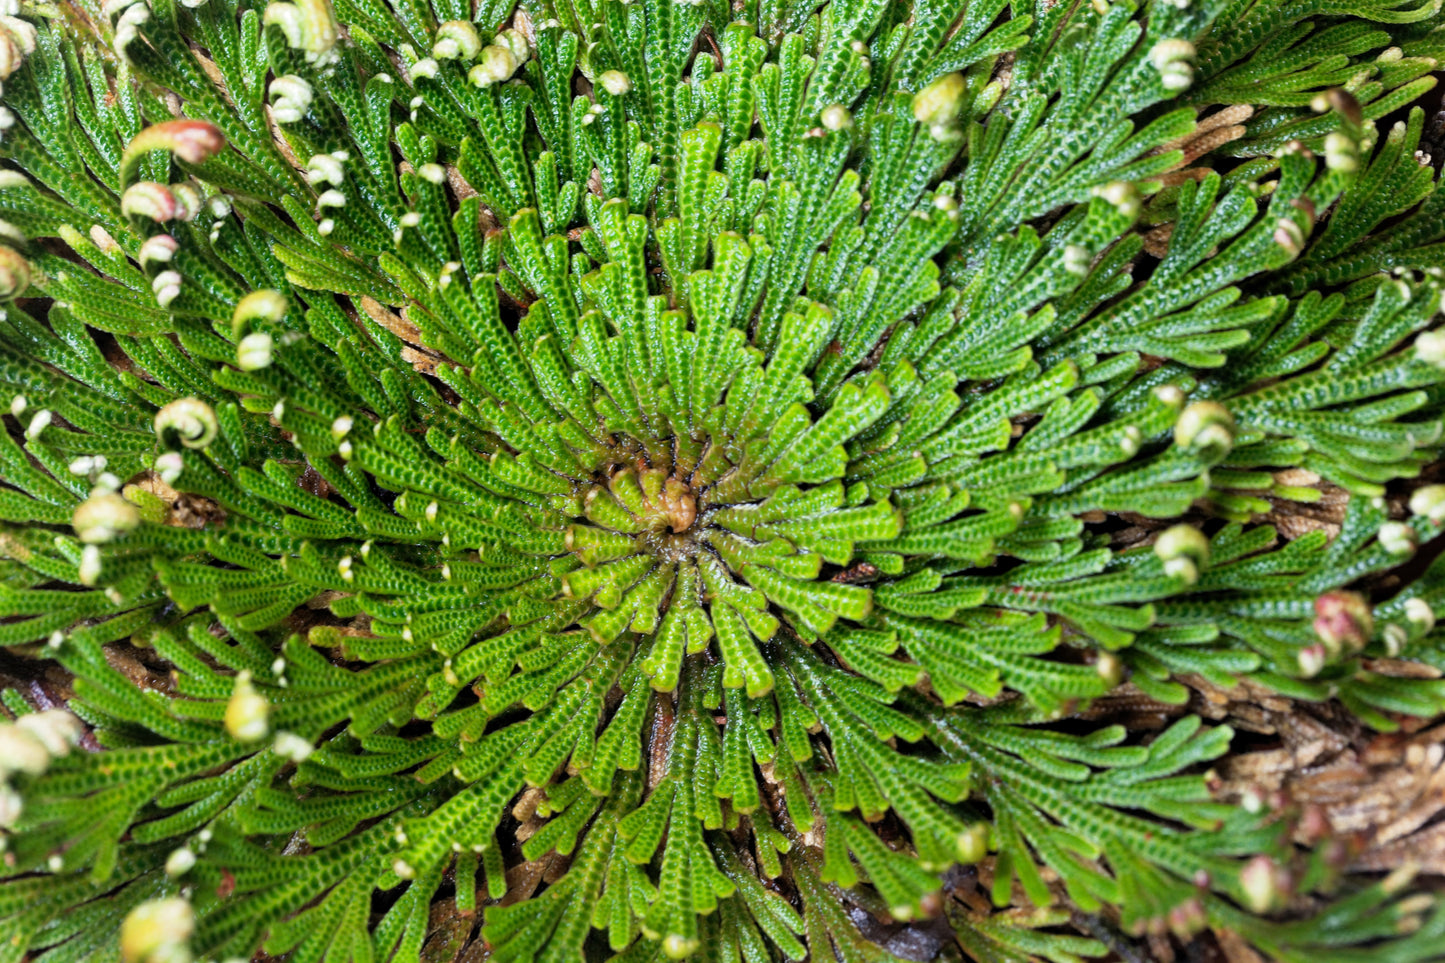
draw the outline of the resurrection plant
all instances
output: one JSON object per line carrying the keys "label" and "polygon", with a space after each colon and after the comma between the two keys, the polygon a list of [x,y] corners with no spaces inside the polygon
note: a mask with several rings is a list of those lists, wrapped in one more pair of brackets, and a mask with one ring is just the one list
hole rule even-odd
{"label": "resurrection plant", "polygon": [[[1105,942],[1064,930],[1072,911],[1132,934],[1229,930],[1273,959],[1438,959],[1445,919],[1407,869],[1367,884],[1347,875],[1348,848],[1317,843],[1289,801],[1212,795],[1210,768],[1233,736],[1190,715],[1148,732],[1103,723],[1085,710],[1127,680],[1133,697],[1180,705],[1197,679],[1340,703],[1377,731],[1445,708],[1442,565],[1421,565],[1373,599],[1360,586],[1445,530],[1445,486],[1408,482],[1441,456],[1445,331],[1430,330],[1441,305],[1445,212],[1420,106],[1445,47],[1438,0],[691,0],[59,0],[0,8],[0,394],[0,669],[11,682],[0,727],[0,961],[167,963],[283,956],[294,963],[444,959],[478,939],[492,960],[895,960],[882,944],[900,921],[944,918],[965,954],[992,960],[1104,956]],[[1311,531],[1269,524],[1312,502],[1348,497],[1342,516]],[[993,900],[952,897],[965,876]]]}

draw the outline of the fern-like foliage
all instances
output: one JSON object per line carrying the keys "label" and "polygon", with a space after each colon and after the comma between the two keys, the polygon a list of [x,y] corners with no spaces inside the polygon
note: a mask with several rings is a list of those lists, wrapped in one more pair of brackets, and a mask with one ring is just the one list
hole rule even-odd
{"label": "fern-like foliage", "polygon": [[[1212,798],[1204,771],[1232,737],[1189,716],[1148,738],[1078,716],[1125,679],[1156,701],[1184,703],[1188,673],[1228,686],[1241,677],[1304,700],[1336,697],[1379,729],[1445,706],[1445,682],[1390,674],[1384,657],[1445,663],[1431,630],[1445,587],[1439,565],[1378,605],[1347,589],[1445,529],[1445,490],[1426,486],[1391,519],[1386,487],[1439,459],[1445,396],[1445,335],[1432,331],[1445,263],[1445,193],[1416,155],[1429,76],[1445,49],[1436,0],[1105,2],[714,0],[124,0],[11,3],[1,20],[0,387],[10,411],[0,438],[0,638],[11,666],[54,659],[75,679],[71,717],[6,693],[0,960],[177,962],[274,955],[299,963],[419,959],[439,897],[478,918],[493,960],[890,960],[856,922],[947,914],[968,953],[999,960],[1101,956],[1103,943],[1055,932],[1063,899],[1088,912],[1117,907],[1127,930],[1229,927],[1279,959],[1354,959],[1348,946],[1390,938],[1369,959],[1421,959],[1438,952],[1445,925],[1398,877],[1345,894],[1309,923],[1268,922],[1289,894],[1329,893],[1335,864],[1292,848],[1288,824]],[[1339,528],[1282,539],[1262,516],[1342,490],[1350,499]],[[961,862],[985,867],[995,905],[1037,908],[990,915],[939,898],[944,874]],[[1163,533],[1125,550],[1119,517]]]}

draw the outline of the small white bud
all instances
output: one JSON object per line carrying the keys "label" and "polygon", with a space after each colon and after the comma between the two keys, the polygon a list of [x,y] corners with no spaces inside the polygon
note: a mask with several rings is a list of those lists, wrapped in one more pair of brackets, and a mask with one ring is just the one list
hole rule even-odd
{"label": "small white bud", "polygon": [[152,288],[159,306],[165,308],[181,294],[182,277],[177,271],[169,270],[160,273],[153,279]]}
{"label": "small white bud", "polygon": [[38,439],[45,429],[49,427],[53,418],[52,412],[47,409],[40,409],[31,419],[25,433],[26,439],[32,441]]}
{"label": "small white bud", "polygon": [[23,799],[14,789],[0,782],[0,828],[11,829],[16,825],[23,814]]}
{"label": "small white bud", "polygon": [[50,763],[51,755],[42,741],[33,733],[13,723],[0,723],[0,778],[16,772],[34,776],[42,774]]}
{"label": "small white bud", "polygon": [[273,744],[273,752],[295,763],[300,763],[306,760],[314,750],[313,746],[306,740],[297,734],[285,731],[281,731],[276,734]]}
{"label": "small white bud", "polygon": [[1342,131],[1334,131],[1326,135],[1324,142],[1326,165],[1328,169],[1347,173],[1355,171],[1359,164],[1359,145]]}
{"label": "small white bud", "polygon": [[308,81],[296,74],[286,74],[272,80],[267,91],[271,99],[272,115],[278,123],[295,123],[300,121],[309,110],[314,99],[314,90]]}
{"label": "small white bud", "polygon": [[1176,93],[1187,89],[1191,86],[1194,75],[1194,68],[1186,62],[1178,61],[1167,65],[1159,70],[1161,84],[1166,91]]}
{"label": "small white bud", "polygon": [[249,293],[240,300],[234,310],[232,320],[232,332],[238,334],[252,322],[259,320],[279,323],[285,316],[288,305],[286,298],[278,291],[267,289],[261,289]]}
{"label": "small white bud", "polygon": [[85,731],[82,723],[75,715],[65,709],[48,709],[19,717],[16,724],[33,735],[41,742],[52,757],[61,758],[68,756],[72,747],[78,745]]}
{"label": "small white bud", "polygon": [[1196,56],[1196,49],[1193,43],[1183,39],[1168,39],[1160,41],[1153,46],[1149,53],[1149,59],[1156,69],[1162,70],[1170,64],[1192,59]]}
{"label": "small white bud", "polygon": [[1184,522],[1170,527],[1160,534],[1154,544],[1153,549],[1156,556],[1166,563],[1179,560],[1189,560],[1201,567],[1207,565],[1210,555],[1210,544],[1208,538],[1196,528]]}
{"label": "small white bud", "polygon": [[152,262],[169,263],[178,249],[179,245],[175,238],[169,235],[162,234],[148,238],[142,245],[138,253],[138,260],[142,267]]}
{"label": "small white bud", "polygon": [[1234,435],[1234,419],[1226,407],[1214,401],[1199,401],[1191,404],[1182,412],[1174,427],[1174,440],[1180,447],[1201,449],[1219,447],[1226,449],[1232,447]]}
{"label": "small white bud", "polygon": [[1176,408],[1182,406],[1185,400],[1185,396],[1182,390],[1174,385],[1163,385],[1153,389],[1153,394],[1159,401],[1167,406]]}
{"label": "small white bud", "polygon": [[1445,368],[1445,329],[1423,332],[1417,336],[1414,345],[1414,356],[1416,360],[1440,368]]}
{"label": "small white bud", "polygon": [[438,28],[432,51],[434,57],[438,59],[452,59],[475,60],[482,47],[480,38],[475,27],[471,22],[460,20],[443,22]]}
{"label": "small white bud", "polygon": [[93,243],[103,252],[109,255],[123,254],[123,250],[108,231],[99,224],[90,226],[88,233]]}
{"label": "small white bud", "polygon": [[1383,524],[1379,530],[1378,539],[1381,546],[1392,555],[1405,555],[1413,552],[1416,546],[1416,533],[1407,523],[1396,521],[1390,521]]}
{"label": "small white bud", "polygon": [[88,586],[94,586],[97,582],[102,570],[102,558],[98,546],[92,544],[85,547],[82,552],[81,559],[78,566],[78,577],[81,584]]}
{"label": "small white bud", "polygon": [[1445,484],[1426,485],[1413,492],[1409,501],[1409,508],[1412,514],[1425,517],[1432,523],[1439,523],[1445,520]]}
{"label": "small white bud", "polygon": [[[663,940],[663,951],[670,959],[679,960],[690,958],[700,947],[700,941],[694,937],[689,937],[676,933],[668,933]],[[895,913],[896,917],[907,918],[908,906],[895,908],[903,912]]]}
{"label": "small white bud", "polygon": [[273,341],[269,333],[257,332],[245,336],[237,346],[237,367],[245,371],[252,371],[267,368],[273,361]]}
{"label": "small white bud", "polygon": [[1123,661],[1116,653],[1102,649],[1096,657],[1095,672],[1111,686],[1117,686],[1123,681],[1125,673],[1125,666]]}
{"label": "small white bud", "polygon": [[335,48],[339,40],[340,30],[331,7],[330,0],[296,0],[292,2],[276,1],[266,7],[262,25],[276,24],[281,27],[291,48],[301,50],[307,61],[323,67],[337,60]]}
{"label": "small white bud", "polygon": [[531,57],[531,50],[526,38],[521,31],[514,28],[508,28],[497,35],[494,42],[498,45],[507,49],[513,56],[518,66],[524,63]]}
{"label": "small white bud", "polygon": [[236,740],[242,742],[255,742],[263,738],[268,730],[270,707],[265,698],[252,685],[250,673],[242,670],[236,677],[232,694],[228,702],[223,719],[227,732]]}
{"label": "small white bud", "polygon": [[115,492],[99,492],[92,495],[76,508],[72,518],[72,525],[80,541],[86,544],[98,544],[111,541],[119,536],[135,529],[141,523],[136,507]]}
{"label": "small white bud", "polygon": [[169,485],[173,485],[179,478],[183,471],[184,463],[182,455],[178,452],[166,452],[157,457],[154,464],[154,468],[164,482]]}
{"label": "small white bud", "polygon": [[913,96],[911,107],[914,117],[919,123],[931,127],[950,127],[956,120],[962,108],[963,97],[966,91],[966,83],[962,73],[954,72],[940,77]]}
{"label": "small white bud", "polygon": [[1327,653],[1325,647],[1318,641],[1302,647],[1297,654],[1297,661],[1301,676],[1305,678],[1312,678],[1322,671],[1327,661]]}
{"label": "small white bud", "polygon": [[1239,881],[1248,908],[1255,913],[1262,914],[1268,912],[1280,903],[1284,895],[1280,883],[1278,867],[1271,858],[1261,855],[1251,859],[1240,873]]}
{"label": "small white bud", "polygon": [[1406,619],[1422,633],[1427,633],[1433,629],[1435,624],[1435,615],[1431,606],[1421,598],[1411,598],[1404,603],[1404,611]]}
{"label": "small white bud", "polygon": [[196,855],[192,850],[186,847],[180,847],[170,853],[164,865],[164,869],[167,875],[173,879],[183,876],[193,868],[197,860]]}
{"label": "small white bud", "polygon": [[1112,181],[1092,189],[1092,194],[1100,197],[1116,209],[1119,213],[1132,220],[1138,216],[1142,207],[1137,187],[1132,183],[1120,181]]}
{"label": "small white bud", "polygon": [[311,157],[307,165],[307,181],[312,184],[328,183],[334,187],[340,187],[344,181],[344,169],[341,161],[329,154],[316,154]]}
{"label": "small white bud", "polygon": [[483,49],[481,61],[468,72],[468,80],[477,87],[487,87],[509,80],[519,65],[516,55],[507,47],[494,44]]}
{"label": "small white bud", "polygon": [[851,112],[844,106],[840,104],[834,104],[827,107],[822,111],[820,119],[824,128],[831,131],[838,131],[851,128],[853,124]]}
{"label": "small white bud", "polygon": [[598,82],[609,95],[616,97],[624,96],[632,90],[632,82],[627,74],[618,70],[609,70],[602,73],[598,78]]}
{"label": "small white bud", "polygon": [[[0,29],[0,79],[9,79],[21,66],[25,57],[25,52],[21,44],[14,34],[9,29]],[[16,21],[22,23],[25,21]]]}
{"label": "small white bud", "polygon": [[187,963],[192,958],[186,945],[194,931],[195,917],[190,903],[183,898],[170,897],[139,904],[126,916],[121,926],[120,941],[121,956],[125,963]]}

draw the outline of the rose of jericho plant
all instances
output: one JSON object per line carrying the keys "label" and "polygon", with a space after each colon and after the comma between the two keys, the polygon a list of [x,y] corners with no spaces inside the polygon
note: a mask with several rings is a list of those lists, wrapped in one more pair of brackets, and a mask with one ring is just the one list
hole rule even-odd
{"label": "rose of jericho plant", "polygon": [[[1445,196],[1421,147],[1424,97],[1445,47],[1436,0],[1075,2],[812,0],[182,0],[8,3],[1,13],[0,328],[0,641],[12,679],[56,661],[73,681],[65,712],[16,687],[0,735],[0,961],[356,960],[414,960],[478,933],[494,960],[888,960],[876,922],[946,915],[966,953],[991,961],[1102,956],[1105,944],[1061,931],[1072,907],[1137,933],[1229,928],[1275,959],[1425,959],[1439,952],[1445,921],[1402,872],[1367,887],[1341,878],[1341,850],[1297,848],[1296,812],[1211,797],[1209,769],[1233,735],[1187,714],[1157,732],[1091,722],[1086,707],[1121,684],[1159,704],[1188,701],[1181,675],[1341,703],[1376,730],[1442,710],[1439,564],[1374,600],[1351,587],[1402,562],[1445,528],[1445,486],[1399,487],[1440,457],[1445,334],[1433,330],[1445,261]],[[1337,525],[1283,537],[1264,516],[1344,494]],[[950,898],[959,864],[975,864],[998,913]]]}

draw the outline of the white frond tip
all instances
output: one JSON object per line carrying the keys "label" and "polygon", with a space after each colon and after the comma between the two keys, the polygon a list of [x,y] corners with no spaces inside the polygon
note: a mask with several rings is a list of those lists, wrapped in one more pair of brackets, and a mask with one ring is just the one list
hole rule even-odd
{"label": "white frond tip", "polygon": [[169,402],[158,411],[154,420],[155,432],[163,444],[177,440],[186,447],[194,449],[206,448],[216,437],[219,430],[218,418],[210,405],[194,397],[188,397]]}
{"label": "white frond tip", "polygon": [[830,131],[838,131],[848,129],[853,126],[852,114],[844,105],[834,104],[829,106],[822,111],[820,119],[823,127]]}
{"label": "white frond tip", "polygon": [[914,95],[911,106],[914,117],[919,123],[929,127],[931,135],[936,139],[942,139],[940,132],[951,132],[963,107],[963,99],[966,92],[966,83],[962,73],[954,72],[938,78]]}
{"label": "white frond tip", "polygon": [[179,249],[179,245],[175,238],[167,233],[148,238],[141,246],[137,256],[138,263],[143,267],[153,262],[160,263],[169,263]]}
{"label": "white frond tip", "polygon": [[481,62],[472,67],[468,74],[468,79],[474,86],[485,88],[510,79],[520,65],[514,53],[507,47],[494,44],[483,49]]}
{"label": "white frond tip", "polygon": [[88,544],[100,544],[112,541],[120,536],[137,528],[141,520],[136,507],[115,492],[100,492],[92,495],[78,506],[72,516],[72,526],[81,542]]}
{"label": "white frond tip", "polygon": [[226,708],[223,719],[227,732],[239,742],[252,743],[261,740],[269,730],[270,704],[253,686],[249,672],[243,671],[236,676],[233,691]]}
{"label": "white frond tip", "polygon": [[0,245],[0,299],[8,299],[20,296],[31,284],[31,267],[29,261],[20,253],[9,247]]}
{"label": "white frond tip", "polygon": [[260,289],[247,294],[237,304],[232,316],[232,332],[238,334],[257,321],[262,321],[274,324],[279,323],[285,316],[288,309],[288,301],[280,292],[270,289]]}
{"label": "white frond tip", "polygon": [[307,61],[318,66],[327,66],[339,58],[335,50],[340,38],[340,30],[329,0],[296,0],[289,2],[276,1],[266,7],[262,23],[268,26],[274,24],[280,27],[290,47],[302,51]]}
{"label": "white frond tip", "polygon": [[438,60],[475,60],[482,49],[481,39],[475,27],[471,22],[460,20],[443,22],[437,29],[431,55]]}
{"label": "white frond tip", "polygon": [[598,78],[598,84],[610,95],[616,97],[624,96],[632,90],[632,83],[627,74],[619,70],[609,70],[602,73]]}
{"label": "white frond tip", "polygon": [[152,289],[158,305],[163,308],[167,307],[180,295],[182,286],[182,277],[177,271],[170,270],[159,273],[152,281]]}
{"label": "white frond tip", "polygon": [[273,360],[274,343],[269,333],[257,332],[245,336],[237,346],[237,367],[244,371],[260,370],[270,366]]}
{"label": "white frond tip", "polygon": [[273,79],[268,88],[271,104],[272,115],[277,123],[289,124],[299,122],[309,110],[314,99],[314,91],[311,84],[302,77],[292,74],[287,74]]}
{"label": "white frond tip", "polygon": [[192,958],[187,944],[195,929],[195,914],[189,902],[181,897],[169,897],[138,904],[125,918],[121,926],[120,941],[121,956],[124,963],[188,963]]}

